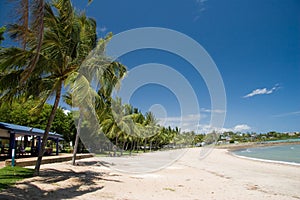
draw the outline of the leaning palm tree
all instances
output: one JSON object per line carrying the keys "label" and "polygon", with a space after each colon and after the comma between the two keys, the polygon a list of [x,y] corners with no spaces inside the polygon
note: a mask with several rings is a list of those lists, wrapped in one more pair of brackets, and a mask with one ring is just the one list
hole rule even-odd
{"label": "leaning palm tree", "polygon": [[36,43],[36,47],[30,59],[21,75],[21,82],[24,83],[29,77],[35,68],[38,62],[41,51],[43,41],[44,33],[44,26],[45,0],[14,0],[16,7],[16,17],[17,19],[15,23],[8,26],[8,31],[11,37],[16,40],[20,42],[23,50],[27,48],[29,43],[33,41]]}
{"label": "leaning palm tree", "polygon": [[[112,99],[110,108],[101,122],[101,128],[106,135],[110,140],[114,139],[115,140],[111,143],[114,143],[115,147],[113,150],[114,150],[114,157],[116,154],[117,148],[118,146],[119,138],[125,138],[126,136],[130,131],[130,127],[129,125],[131,117],[130,115],[126,115],[125,107],[126,106],[122,105],[121,98],[115,98],[117,99]],[[120,153],[122,153],[124,145],[123,146]]]}
{"label": "leaning palm tree", "polygon": [[[0,27],[0,46],[1,44],[4,39],[5,39],[3,35],[6,29],[5,26],[1,26],[3,27]],[[0,47],[0,48],[1,48],[2,47]]]}
{"label": "leaning palm tree", "polygon": [[145,148],[146,146],[148,137],[150,139],[150,143],[149,148],[151,152],[152,145],[152,141],[151,138],[158,133],[159,129],[158,124],[158,120],[157,120],[152,112],[147,112],[145,116],[145,129],[146,127],[147,135],[145,137]]}
{"label": "leaning palm tree", "polygon": [[96,45],[96,22],[82,14],[80,15],[75,12],[70,0],[53,0],[51,4],[45,3],[44,24],[44,38],[39,55],[39,58],[36,67],[32,70],[31,75],[23,79],[24,67],[29,65],[34,58],[39,46],[35,38],[35,34],[30,34],[27,39],[28,43],[27,49],[17,48],[9,48],[1,50],[0,55],[0,67],[2,71],[0,79],[1,102],[9,100],[16,96],[33,96],[40,99],[40,103],[35,108],[39,108],[50,98],[54,96],[54,100],[53,107],[48,120],[43,138],[41,150],[38,157],[35,169],[35,174],[39,174],[40,165],[50,129],[58,106],[61,98],[62,90],[63,86],[67,87],[73,84],[78,74],[78,70],[83,62],[87,57],[89,53]]}
{"label": "leaning palm tree", "polygon": [[[72,165],[75,165],[76,157],[79,141],[80,133],[82,122],[83,115],[81,111],[83,109],[79,109],[79,116],[77,124],[75,140],[74,148],[73,150]],[[64,102],[70,106],[72,107],[75,106],[73,101],[72,94],[69,92],[67,92],[67,93],[63,95]]]}
{"label": "leaning palm tree", "polygon": [[[10,25],[8,30],[12,38],[20,42],[23,49],[27,49],[27,44],[32,38],[32,33],[35,36],[36,50],[30,61],[22,73],[21,80],[22,83],[26,81],[30,77],[38,62],[43,42],[44,34],[44,24],[45,4],[46,0],[10,0],[15,1],[15,5],[17,5],[16,10],[17,23]],[[93,0],[88,0],[89,5]]]}

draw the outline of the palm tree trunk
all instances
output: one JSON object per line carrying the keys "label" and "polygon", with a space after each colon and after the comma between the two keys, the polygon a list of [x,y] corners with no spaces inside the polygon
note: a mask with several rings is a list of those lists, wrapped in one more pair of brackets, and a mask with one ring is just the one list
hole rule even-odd
{"label": "palm tree trunk", "polygon": [[139,148],[139,140],[137,138],[136,147],[136,151],[138,154]]}
{"label": "palm tree trunk", "polygon": [[128,150],[129,142],[126,142],[126,145],[125,150],[127,151]]}
{"label": "palm tree trunk", "polygon": [[132,151],[134,152],[136,148],[136,141],[133,141],[133,150]]}
{"label": "palm tree trunk", "polygon": [[117,150],[118,146],[117,148],[118,142],[118,134],[116,134],[115,143],[115,145],[113,147],[113,156],[116,157],[117,155]]}
{"label": "palm tree trunk", "polygon": [[26,49],[28,33],[29,32],[28,28],[29,24],[29,1],[27,0],[23,0],[21,1],[22,11],[23,9],[22,14],[22,18],[24,31],[23,35],[24,33],[22,40],[22,47],[24,51]]}
{"label": "palm tree trunk", "polygon": [[121,151],[121,156],[123,156],[123,151],[125,150],[126,140],[124,138],[123,145]]}
{"label": "palm tree trunk", "polygon": [[145,138],[144,143],[144,152],[146,152],[147,139],[148,138]]}
{"label": "palm tree trunk", "polygon": [[76,135],[75,143],[73,151],[72,164],[73,165],[75,165],[76,157],[77,150],[79,141],[80,131],[82,120],[82,113],[80,110],[80,114],[77,126],[77,130]]}
{"label": "palm tree trunk", "polygon": [[39,175],[40,166],[42,161],[42,159],[45,149],[47,141],[51,126],[55,116],[59,103],[61,95],[62,83],[60,83],[58,87],[59,87],[56,92],[56,95],[54,104],[51,111],[50,115],[48,119],[47,125],[43,136],[42,145],[40,150],[38,154],[38,158],[36,162],[35,168],[34,175],[35,176]]}
{"label": "palm tree trunk", "polygon": [[37,42],[36,53],[33,59],[28,68],[25,69],[23,73],[24,73],[22,77],[20,82],[23,83],[29,78],[36,66],[39,59],[41,49],[43,41],[44,33],[44,13],[45,1],[43,0],[35,0],[35,2],[34,2],[37,6],[37,10],[36,23],[37,29],[36,31],[38,34]]}

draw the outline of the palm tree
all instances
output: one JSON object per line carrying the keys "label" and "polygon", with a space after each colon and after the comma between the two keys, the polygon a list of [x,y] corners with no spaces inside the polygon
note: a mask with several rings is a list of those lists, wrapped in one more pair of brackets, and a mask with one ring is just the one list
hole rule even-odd
{"label": "palm tree", "polygon": [[[50,129],[58,106],[60,101],[63,86],[67,86],[72,84],[78,75],[78,70],[81,64],[96,44],[96,22],[88,18],[83,14],[80,15],[76,14],[69,0],[53,0],[52,4],[46,3],[44,17],[44,38],[39,55],[37,65],[32,71],[30,76],[24,82],[23,74],[25,70],[23,66],[28,66],[34,59],[36,53],[39,45],[36,40],[34,33],[27,38],[28,44],[28,49],[14,48],[3,49],[0,54],[0,67],[3,72],[0,78],[0,86],[2,93],[1,100],[6,101],[15,96],[34,96],[40,98],[40,103],[37,108],[41,107],[50,97],[54,96],[54,101],[52,110],[44,133],[41,150],[39,154],[35,169],[35,175],[39,174],[40,165]],[[13,84],[7,84],[8,81]]]}
{"label": "palm tree", "polygon": [[147,138],[150,138],[150,152],[152,147],[152,142],[151,137],[152,137],[158,133],[159,128],[157,124],[158,122],[158,120],[157,120],[152,112],[147,112],[145,116],[145,126],[147,133],[147,134],[144,138],[145,141],[144,146],[144,151],[146,150]]}
{"label": "palm tree", "polygon": [[26,66],[26,67],[22,73],[21,80],[22,83],[26,81],[32,73],[36,66],[38,62],[41,51],[43,41],[44,33],[44,26],[45,0],[14,0],[16,6],[17,4],[16,11],[16,15],[17,19],[16,23],[8,26],[8,31],[11,37],[16,40],[20,42],[24,51],[27,47],[28,43],[33,41],[37,44],[32,56],[30,61]]}
{"label": "palm tree", "polygon": [[[1,44],[4,39],[5,39],[3,35],[6,29],[4,25],[3,27],[0,27],[0,46]],[[1,48],[2,47],[0,47],[0,48]]]}
{"label": "palm tree", "polygon": [[[76,131],[75,142],[73,151],[72,164],[73,165],[75,165],[77,149],[78,148],[80,133],[82,121],[83,115],[84,114],[80,111],[83,109],[79,109],[79,115]],[[73,103],[74,104],[72,96],[73,95],[69,92],[68,92],[64,95],[63,96],[64,102],[70,106],[74,107]]]}
{"label": "palm tree", "polygon": [[[114,142],[115,147],[118,147],[118,143],[120,138],[123,138],[123,143],[121,151],[121,155],[123,152],[126,140],[130,134],[131,132],[132,126],[133,120],[132,122],[132,117],[128,111],[128,106],[122,104],[121,98],[112,99],[112,103],[110,111],[106,114],[105,118],[101,121],[101,125],[102,129],[109,139],[114,139],[115,143]],[[117,148],[114,148],[114,155],[116,155]]]}
{"label": "palm tree", "polygon": [[[24,82],[30,77],[38,62],[43,42],[44,34],[44,24],[45,4],[45,0],[12,0],[16,2],[17,8],[16,7],[17,13],[17,23],[10,26],[8,30],[12,38],[17,39],[15,40],[20,41],[23,49],[26,49],[29,36],[30,35],[34,34],[36,41],[36,50],[34,55],[29,63],[23,72],[21,78],[21,82]],[[89,5],[93,0],[88,0]],[[31,23],[31,28],[30,26]]]}

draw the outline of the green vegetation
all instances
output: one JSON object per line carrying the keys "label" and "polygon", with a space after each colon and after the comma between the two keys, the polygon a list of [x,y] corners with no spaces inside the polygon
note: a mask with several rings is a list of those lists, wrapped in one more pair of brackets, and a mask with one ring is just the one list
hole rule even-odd
{"label": "green vegetation", "polygon": [[[6,29],[3,25],[3,27],[0,27],[0,46],[1,44],[4,39],[5,39],[3,35],[4,35]],[[0,48],[1,48],[2,47],[0,47]]]}
{"label": "green vegetation", "polygon": [[[136,108],[128,104],[123,105],[121,99],[117,98],[118,99],[111,99],[111,106],[107,107],[106,112],[97,112],[102,130],[109,140],[100,140],[99,144],[94,144],[93,152],[101,153],[102,152],[113,151],[113,156],[117,155],[116,151],[120,150],[120,155],[122,155],[124,151],[134,152],[143,151],[143,152],[162,149],[163,148],[178,148],[190,146],[195,143],[194,139],[197,135],[193,132],[185,132],[181,133],[181,130],[177,127],[173,128],[169,127],[163,127],[158,124],[158,122],[153,113],[149,112],[144,114]],[[207,137],[201,134],[201,137],[197,136],[197,140],[201,139],[203,140]]]}
{"label": "green vegetation", "polygon": [[[81,116],[85,112],[96,113],[105,136],[113,141],[113,145],[96,133],[91,133],[91,137],[100,139],[100,143],[88,148],[96,148],[99,152],[110,151],[116,146],[122,151],[133,152],[157,150],[166,147],[170,148],[181,147],[192,144],[195,133],[181,133],[180,128],[161,127],[153,114],[149,112],[144,115],[138,109],[128,105],[123,105],[120,99],[112,99],[111,95],[113,90],[124,76],[126,72],[126,67],[119,63],[110,61],[105,55],[105,48],[112,36],[111,32],[104,38],[98,39],[96,33],[96,22],[82,13],[78,13],[69,0],[42,1],[32,9],[29,4],[19,4],[20,15],[14,23],[8,25],[7,33],[11,38],[19,43],[21,47],[9,47],[0,49],[0,99],[1,121],[45,129],[42,146],[35,169],[38,174],[49,131],[53,131],[63,134],[66,142],[75,140],[76,147],[78,142],[79,130],[93,126],[90,122],[83,121],[81,125]],[[93,91],[90,86],[90,77],[86,77],[79,73],[80,66],[84,61],[88,71],[92,73],[99,82],[100,87],[98,91]],[[80,110],[66,115],[58,106],[61,99],[70,105]],[[79,105],[85,105],[96,110],[85,110]],[[76,123],[72,120],[74,115],[79,119]],[[52,105],[46,104],[50,99],[54,100]],[[98,53],[90,55],[93,48]],[[67,147],[65,151],[70,152],[72,147]],[[74,150],[74,156],[81,145]],[[84,98],[89,95],[92,100]],[[28,23],[31,21],[36,23]]]}
{"label": "green vegetation", "polygon": [[[33,12],[26,17],[14,24],[9,25],[9,32],[11,37],[21,41],[22,47],[16,47],[2,48],[0,54],[0,66],[1,74],[0,81],[1,105],[12,103],[13,99],[20,98],[27,99],[32,97],[39,102],[34,106],[36,110],[40,110],[48,99],[55,98],[46,124],[45,131],[34,174],[38,174],[43,154],[47,141],[48,135],[54,120],[62,94],[63,87],[67,89],[76,90],[85,89],[80,93],[85,96],[90,86],[90,82],[88,78],[80,75],[78,71],[92,49],[96,47],[104,52],[105,46],[111,35],[97,42],[96,29],[96,23],[93,19],[89,18],[83,13],[77,13],[73,7],[70,0],[53,0],[50,2],[39,1],[35,8],[40,8],[38,17],[42,17],[39,23],[27,23],[25,28],[24,20],[28,22],[28,16],[34,17],[37,10],[30,10],[28,6],[22,7],[23,12]],[[97,79],[99,79],[102,87],[113,86],[122,75],[125,68],[119,63],[111,62],[103,56],[97,57],[92,57],[86,62],[90,70],[94,71]],[[40,34],[35,34],[37,29]],[[76,79],[80,87],[75,83]],[[91,92],[90,95],[96,95]]]}
{"label": "green vegetation", "polygon": [[236,132],[237,133],[231,132],[225,132],[219,135],[219,143],[234,143],[239,142],[237,143],[250,142],[263,142],[270,141],[283,140],[300,138],[300,133],[298,132],[287,133],[283,133],[273,131],[266,133],[262,133],[258,134],[254,132],[250,133],[246,133]]}
{"label": "green vegetation", "polygon": [[[35,169],[35,174],[38,174],[42,158],[47,142],[49,131],[63,134],[66,142],[73,141],[75,145],[74,156],[78,148],[84,150],[79,140],[80,129],[88,130],[93,126],[99,126],[105,135],[94,132],[89,133],[95,143],[86,148],[101,154],[107,153],[114,156],[126,154],[130,155],[134,152],[144,152],[166,148],[181,148],[203,143],[209,144],[216,141],[233,142],[261,141],[299,137],[299,134],[293,135],[271,132],[266,134],[240,133],[227,132],[220,135],[214,132],[209,134],[202,134],[198,135],[194,132],[183,132],[177,127],[163,127],[159,125],[157,120],[151,112],[143,114],[139,109],[127,104],[122,104],[122,99],[112,99],[112,91],[119,86],[120,82],[126,73],[126,67],[118,62],[111,61],[105,54],[106,45],[112,37],[112,32],[103,38],[97,38],[96,27],[96,21],[77,11],[72,5],[71,0],[58,0],[46,1],[40,0],[34,7],[27,4],[19,4],[20,15],[14,23],[7,26],[7,34],[21,45],[17,47],[6,47],[0,49],[0,103],[1,121],[40,128],[45,130],[41,149]],[[66,115],[59,106],[60,100],[79,109]],[[100,123],[84,121],[83,117],[86,113],[96,115]],[[99,85],[98,91],[94,91],[91,87],[91,80],[98,81]],[[87,71],[94,76],[80,74],[81,67],[83,63]],[[0,43],[3,39],[5,28],[0,28]],[[71,152],[73,148],[67,147],[64,152]],[[76,116],[78,122],[74,122],[73,116]],[[51,101],[53,105],[46,104]],[[85,105],[88,109],[81,107]]]}
{"label": "green vegetation", "polygon": [[[46,127],[47,121],[52,109],[52,106],[48,104],[43,105],[43,107],[40,112],[33,112],[34,107],[38,102],[31,99],[24,100],[20,99],[19,100],[15,100],[8,106],[4,106],[0,107],[0,121],[10,123],[43,129],[47,128]],[[60,133],[58,134],[63,134],[65,141],[68,142],[72,141],[75,127],[74,126],[73,118],[71,113],[65,114],[63,108],[58,108],[57,112],[53,121],[50,131]]]}
{"label": "green vegetation", "polygon": [[29,169],[20,167],[15,166],[17,167],[5,167],[0,169],[0,191],[14,184],[18,181],[27,178],[32,177],[33,175],[34,170],[33,169]]}

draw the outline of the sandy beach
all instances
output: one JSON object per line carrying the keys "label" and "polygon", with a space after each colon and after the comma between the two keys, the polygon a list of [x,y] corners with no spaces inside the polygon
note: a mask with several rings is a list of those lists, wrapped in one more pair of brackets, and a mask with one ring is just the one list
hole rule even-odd
{"label": "sandy beach", "polygon": [[[110,165],[93,158],[85,159],[78,161],[78,166],[72,166],[69,162],[53,164],[47,164],[42,166],[41,176],[28,179],[19,182],[13,187],[3,191],[0,194],[0,199],[110,199],[121,200],[156,199],[188,200],[205,199],[247,199],[251,200],[266,199],[300,199],[300,167],[296,166],[256,161],[236,157],[232,155],[225,149],[214,149],[208,156],[203,159],[199,159],[199,155],[200,148],[187,149],[188,150],[179,160],[172,165],[166,168],[153,173],[143,174],[135,174],[121,173],[111,169]],[[152,156],[157,156],[155,152]]]}

